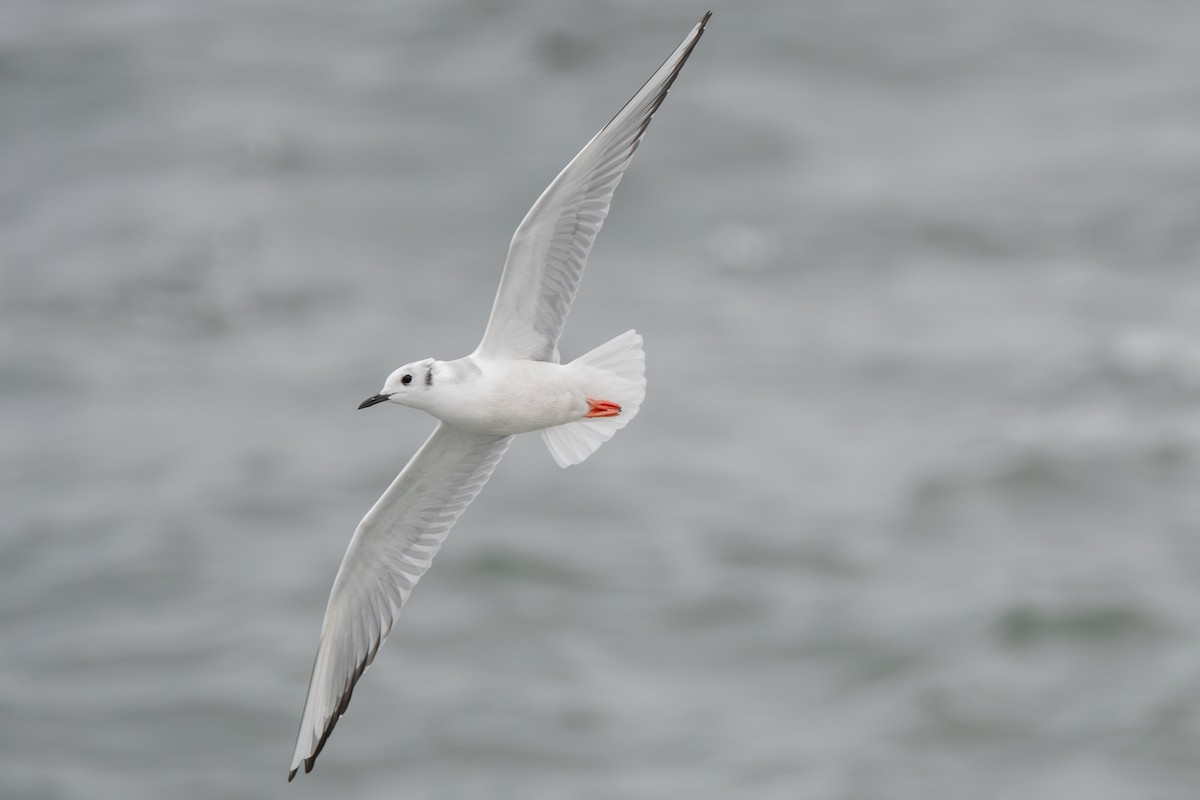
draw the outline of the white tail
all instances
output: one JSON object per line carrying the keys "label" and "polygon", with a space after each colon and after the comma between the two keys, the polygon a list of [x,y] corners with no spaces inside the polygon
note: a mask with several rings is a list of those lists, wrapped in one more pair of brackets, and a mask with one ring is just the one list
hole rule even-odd
{"label": "white tail", "polygon": [[580,382],[591,397],[617,403],[621,410],[616,416],[588,418],[541,430],[542,436],[555,461],[563,468],[582,462],[635,417],[645,396],[645,356],[640,335],[630,330],[601,345],[566,366],[578,372]]}

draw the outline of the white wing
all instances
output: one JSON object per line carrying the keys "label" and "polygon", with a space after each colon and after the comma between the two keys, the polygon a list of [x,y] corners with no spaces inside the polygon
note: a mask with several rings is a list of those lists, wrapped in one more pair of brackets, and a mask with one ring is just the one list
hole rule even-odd
{"label": "white wing", "polygon": [[443,424],[439,426],[358,525],[335,580],[325,615],[288,781],[292,780],[302,763],[307,773],[348,704],[355,683],[374,657],[414,587],[429,566],[453,525],[488,479],[513,437],[477,436]]}
{"label": "white wing", "polygon": [[538,198],[514,234],[489,322],[476,354],[501,358],[527,358],[558,362],[557,344],[595,239],[607,215],[614,192],[653,116],[704,31],[711,12],[707,13],[678,48],[614,118],[582,150]]}

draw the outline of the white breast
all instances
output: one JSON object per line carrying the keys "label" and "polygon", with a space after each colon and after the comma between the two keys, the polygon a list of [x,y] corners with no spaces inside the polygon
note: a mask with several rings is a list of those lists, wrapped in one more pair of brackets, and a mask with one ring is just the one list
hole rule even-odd
{"label": "white breast", "polygon": [[437,384],[430,393],[427,411],[442,421],[469,432],[491,435],[508,435],[538,430],[579,419],[588,409],[584,394],[569,371],[559,364],[526,360],[492,360],[472,359],[472,365],[449,362],[448,366],[457,366],[457,379]]}

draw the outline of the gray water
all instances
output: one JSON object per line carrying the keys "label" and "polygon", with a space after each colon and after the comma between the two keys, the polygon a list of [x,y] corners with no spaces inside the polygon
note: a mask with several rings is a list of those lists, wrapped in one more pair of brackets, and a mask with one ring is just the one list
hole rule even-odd
{"label": "gray water", "polygon": [[705,9],[688,3],[208,2],[8,0],[0,11],[0,502],[0,797],[7,798],[1023,798],[1195,798],[1200,774],[1200,3],[1061,0],[722,4],[620,188],[562,343],[569,358],[632,326],[646,336],[651,390],[639,418],[581,467],[559,471],[534,435],[519,440],[438,556],[311,775],[284,783],[326,594],[354,525],[433,426],[408,409],[354,410],[400,362],[468,353],[481,333],[510,233],[542,187],[668,54]]}

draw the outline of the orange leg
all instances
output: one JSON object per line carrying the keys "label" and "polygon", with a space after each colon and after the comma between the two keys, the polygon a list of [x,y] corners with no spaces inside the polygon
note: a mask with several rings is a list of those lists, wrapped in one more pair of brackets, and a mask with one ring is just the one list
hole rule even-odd
{"label": "orange leg", "polygon": [[584,416],[588,418],[609,417],[618,415],[622,408],[617,404],[610,401],[591,398],[585,398],[589,405],[589,410]]}

